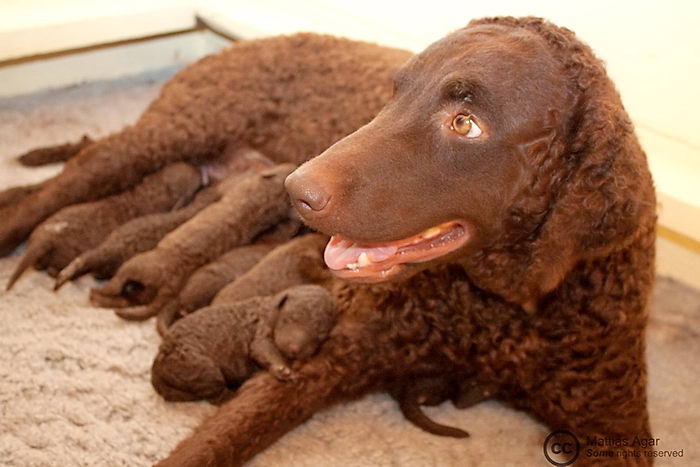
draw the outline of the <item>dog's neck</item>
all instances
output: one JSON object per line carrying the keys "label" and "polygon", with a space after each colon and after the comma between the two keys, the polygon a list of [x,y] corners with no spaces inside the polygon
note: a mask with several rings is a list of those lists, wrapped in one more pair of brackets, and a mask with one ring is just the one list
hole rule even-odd
{"label": "dog's neck", "polygon": [[[617,244],[612,243],[606,247],[586,251],[579,249],[580,255],[566,254],[567,248],[563,246],[552,245],[548,246],[543,242],[534,242],[521,248],[506,247],[485,249],[471,256],[462,258],[459,262],[471,284],[475,287],[497,296],[529,313],[534,313],[539,310],[542,299],[555,292],[574,275],[597,268],[596,264],[614,256],[624,256],[627,251],[642,251],[644,258],[654,258],[655,215],[651,214],[644,217],[635,231]],[[629,274],[642,275],[653,274],[653,262],[646,261],[631,270]]]}

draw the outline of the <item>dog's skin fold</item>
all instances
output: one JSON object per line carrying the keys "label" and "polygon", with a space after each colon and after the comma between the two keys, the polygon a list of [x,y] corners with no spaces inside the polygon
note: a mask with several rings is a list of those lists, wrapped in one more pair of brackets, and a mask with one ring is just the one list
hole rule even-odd
{"label": "dog's skin fold", "polygon": [[[331,288],[341,310],[341,321],[314,359],[294,367],[300,379],[283,383],[264,373],[244,383],[238,395],[178,446],[159,466],[239,466],[321,409],[418,376],[453,374],[497,389],[495,396],[533,414],[553,429],[566,428],[583,440],[591,436],[622,438],[651,437],[646,404],[645,330],[648,298],[654,277],[655,199],[650,174],[630,121],[599,59],[569,31],[536,18],[494,18],[474,21],[415,56],[397,73],[395,96],[372,122],[299,168],[286,182],[293,202],[306,223],[326,234],[341,236],[373,251],[455,219],[465,224],[467,242],[440,258],[401,266],[394,280],[371,285],[337,280]],[[579,458],[577,465],[649,465],[652,457]],[[453,120],[458,113],[471,116],[483,132],[472,139],[455,132]]]}

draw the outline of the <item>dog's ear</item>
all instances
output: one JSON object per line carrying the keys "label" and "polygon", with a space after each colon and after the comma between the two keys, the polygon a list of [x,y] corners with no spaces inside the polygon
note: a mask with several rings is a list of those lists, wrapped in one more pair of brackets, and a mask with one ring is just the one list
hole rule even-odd
{"label": "dog's ear", "polygon": [[607,79],[588,89],[573,119],[574,124],[564,153],[559,156],[566,172],[559,175],[561,179],[558,187],[553,183],[552,203],[540,228],[539,235],[532,245],[528,275],[530,284],[529,299],[524,298],[525,308],[533,307],[540,298],[557,287],[575,264],[582,259],[602,256],[616,249],[624,248],[639,230],[652,228],[655,221],[655,197],[645,155],[638,143],[633,127],[612,84]]}
{"label": "dog's ear", "polygon": [[523,149],[532,168],[530,184],[517,197],[504,223],[505,236],[466,261],[465,270],[475,284],[529,310],[534,310],[542,297],[556,288],[579,260],[601,256],[617,248],[623,248],[640,233],[652,237],[656,217],[653,185],[644,153],[639,145],[632,126],[613,84],[607,76],[603,63],[597,59],[589,47],[577,40],[573,32],[536,18],[491,18],[476,21],[470,24],[495,23],[528,29],[546,40],[559,59],[571,85],[568,93],[573,101],[561,107],[567,113],[551,114],[560,121],[552,126],[554,138],[541,138]]}
{"label": "dog's ear", "polygon": [[618,248],[624,248],[640,230],[652,230],[655,222],[655,197],[645,155],[639,145],[630,122],[611,82],[607,79],[601,65],[597,82],[581,86],[581,92],[569,115],[551,113],[550,119],[558,118],[561,122],[552,125],[552,133],[521,149],[533,170],[530,183],[517,197],[504,226],[505,236],[500,242],[469,259],[465,268],[475,284],[521,306],[527,311],[534,311],[542,298],[559,286],[565,277],[580,260],[602,256]]}

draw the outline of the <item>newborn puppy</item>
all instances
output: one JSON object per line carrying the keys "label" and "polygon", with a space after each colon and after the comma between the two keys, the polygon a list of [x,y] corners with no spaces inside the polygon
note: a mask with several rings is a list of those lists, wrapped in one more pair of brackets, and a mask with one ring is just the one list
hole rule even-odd
{"label": "newborn puppy", "polygon": [[152,367],[151,381],[156,391],[167,400],[180,401],[207,399],[217,402],[225,401],[238,386],[260,368],[268,369],[277,379],[292,379],[293,374],[285,359],[304,359],[312,356],[337,322],[337,309],[329,293],[320,286],[302,285],[289,288],[274,296],[250,298],[242,301],[203,308],[177,322],[165,336]]}
{"label": "newborn puppy", "polygon": [[430,419],[421,409],[421,405],[433,406],[438,405],[450,398],[454,403],[460,395],[461,386],[452,378],[441,376],[434,377],[420,377],[397,385],[389,391],[390,395],[399,403],[399,407],[405,418],[418,427],[425,431],[436,435],[459,438],[469,437],[469,433],[461,429],[440,424]]}

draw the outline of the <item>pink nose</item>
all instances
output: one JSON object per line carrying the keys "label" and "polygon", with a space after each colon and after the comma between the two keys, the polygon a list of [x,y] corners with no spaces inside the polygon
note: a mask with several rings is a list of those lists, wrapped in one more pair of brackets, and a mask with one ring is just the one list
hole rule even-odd
{"label": "pink nose", "polygon": [[331,197],[326,188],[318,181],[306,174],[303,168],[297,170],[288,176],[285,181],[285,188],[287,189],[293,205],[300,215],[305,216],[315,216],[321,213],[327,206]]}

